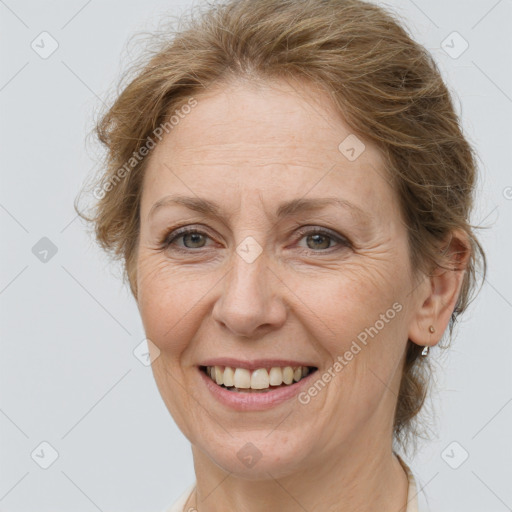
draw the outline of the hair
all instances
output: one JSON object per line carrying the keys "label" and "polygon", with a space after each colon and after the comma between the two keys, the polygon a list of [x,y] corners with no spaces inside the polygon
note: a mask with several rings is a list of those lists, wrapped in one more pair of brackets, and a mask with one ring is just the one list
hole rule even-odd
{"label": "hair", "polygon": [[[479,266],[485,279],[486,257],[470,223],[476,179],[476,153],[465,137],[450,96],[433,57],[409,36],[396,14],[370,3],[358,0],[226,0],[192,11],[182,27],[152,32],[144,53],[124,76],[125,85],[95,127],[95,133],[106,150],[106,157],[94,182],[96,200],[91,214],[82,213],[75,202],[77,213],[93,225],[97,243],[115,259],[123,261],[124,276],[136,298],[136,270],[142,181],[148,158],[139,158],[158,132],[158,126],[169,126],[169,116],[185,108],[192,98],[211,88],[239,80],[262,81],[298,79],[328,91],[341,117],[357,135],[376,144],[384,158],[386,170],[397,193],[407,227],[412,268],[425,279],[435,267],[456,270],[439,247],[457,228],[468,235],[470,253],[459,296],[449,322],[450,339],[457,317],[466,310],[474,294]],[[420,357],[421,347],[408,340],[393,428],[394,440],[407,450],[408,441],[421,435],[416,417],[424,404],[431,378],[430,358]]]}

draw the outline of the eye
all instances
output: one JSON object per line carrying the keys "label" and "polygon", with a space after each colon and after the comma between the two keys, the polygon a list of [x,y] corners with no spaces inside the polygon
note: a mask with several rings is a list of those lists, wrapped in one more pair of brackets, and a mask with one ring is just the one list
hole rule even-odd
{"label": "eye", "polygon": [[[212,238],[208,234],[193,227],[185,227],[173,231],[165,236],[161,243],[162,248],[166,249],[174,245],[173,249],[182,252],[192,252],[206,247],[207,240]],[[319,252],[333,252],[328,249],[333,249],[333,243],[340,247],[334,247],[334,251],[351,246],[350,242],[345,238],[330,231],[324,228],[317,228],[315,229],[304,229],[299,231],[299,241],[306,238],[306,251]],[[183,244],[176,244],[180,239]]]}
{"label": "eye", "polygon": [[184,246],[177,246],[176,249],[180,251],[187,251],[187,249],[200,249],[204,247],[207,239],[210,238],[206,233],[193,228],[185,228],[174,231],[163,240],[163,247],[166,248],[172,245],[176,245],[175,241],[182,239]]}
{"label": "eye", "polygon": [[328,230],[316,228],[318,229],[312,229],[300,232],[300,240],[306,239],[307,248],[315,252],[330,252],[325,249],[332,249],[331,242],[335,242],[342,247],[350,247],[350,242],[346,239]]}

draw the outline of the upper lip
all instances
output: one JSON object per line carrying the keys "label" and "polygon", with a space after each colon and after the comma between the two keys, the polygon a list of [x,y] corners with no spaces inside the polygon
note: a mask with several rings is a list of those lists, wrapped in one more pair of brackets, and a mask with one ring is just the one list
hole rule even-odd
{"label": "upper lip", "polygon": [[198,365],[201,366],[220,366],[236,368],[244,368],[252,371],[261,368],[284,367],[290,366],[291,367],[297,367],[302,366],[317,367],[310,362],[287,359],[269,359],[271,358],[254,359],[250,361],[231,358],[217,357],[219,358],[212,358],[205,360]]}

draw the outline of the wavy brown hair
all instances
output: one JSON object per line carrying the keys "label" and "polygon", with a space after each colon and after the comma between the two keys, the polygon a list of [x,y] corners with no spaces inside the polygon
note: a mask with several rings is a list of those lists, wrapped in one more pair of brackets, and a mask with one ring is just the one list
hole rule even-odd
{"label": "wavy brown hair", "polygon": [[[467,307],[476,289],[478,267],[482,268],[481,276],[485,279],[486,257],[470,223],[476,179],[476,153],[464,135],[449,92],[431,55],[407,34],[404,23],[396,14],[370,3],[354,0],[227,0],[198,6],[179,20],[180,27],[155,31],[146,43],[146,51],[124,76],[115,100],[97,123],[96,134],[106,149],[106,157],[93,184],[97,200],[88,214],[75,205],[79,214],[93,225],[99,245],[121,261],[132,292],[136,298],[136,268],[142,179],[148,158],[133,163],[128,173],[119,170],[154,137],[155,129],[208,88],[238,80],[300,79],[323,88],[333,99],[337,112],[357,135],[376,144],[382,153],[390,180],[398,193],[402,212],[408,228],[411,264],[420,280],[438,267],[455,269],[438,248],[454,229],[461,229],[469,236],[471,253],[460,293],[449,324],[450,338],[457,318]],[[409,340],[394,420],[394,439],[407,449],[407,440],[421,435],[416,417],[424,403],[431,378],[429,358],[419,357],[422,348]]]}

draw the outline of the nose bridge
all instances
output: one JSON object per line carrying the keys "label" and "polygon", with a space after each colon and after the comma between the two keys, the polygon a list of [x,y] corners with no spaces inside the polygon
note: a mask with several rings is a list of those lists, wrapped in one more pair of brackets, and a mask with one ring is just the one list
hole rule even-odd
{"label": "nose bridge", "polygon": [[[248,245],[243,242],[238,247],[231,260],[231,267],[229,283],[226,287],[226,291],[232,293],[233,297],[241,300],[245,298],[250,299],[255,305],[260,303],[263,304],[263,297],[268,291],[266,288],[266,268],[264,258],[261,254],[253,260],[244,258],[244,255],[240,256],[240,250]],[[247,251],[246,255],[250,255],[252,249],[249,244],[249,249],[243,249]]]}
{"label": "nose bridge", "polygon": [[234,333],[242,336],[251,337],[262,327],[278,326],[285,320],[285,309],[276,294],[275,284],[276,278],[267,266],[267,259],[263,246],[252,236],[246,236],[234,249],[231,256],[230,267],[225,279],[221,295],[214,306],[214,318]]}

